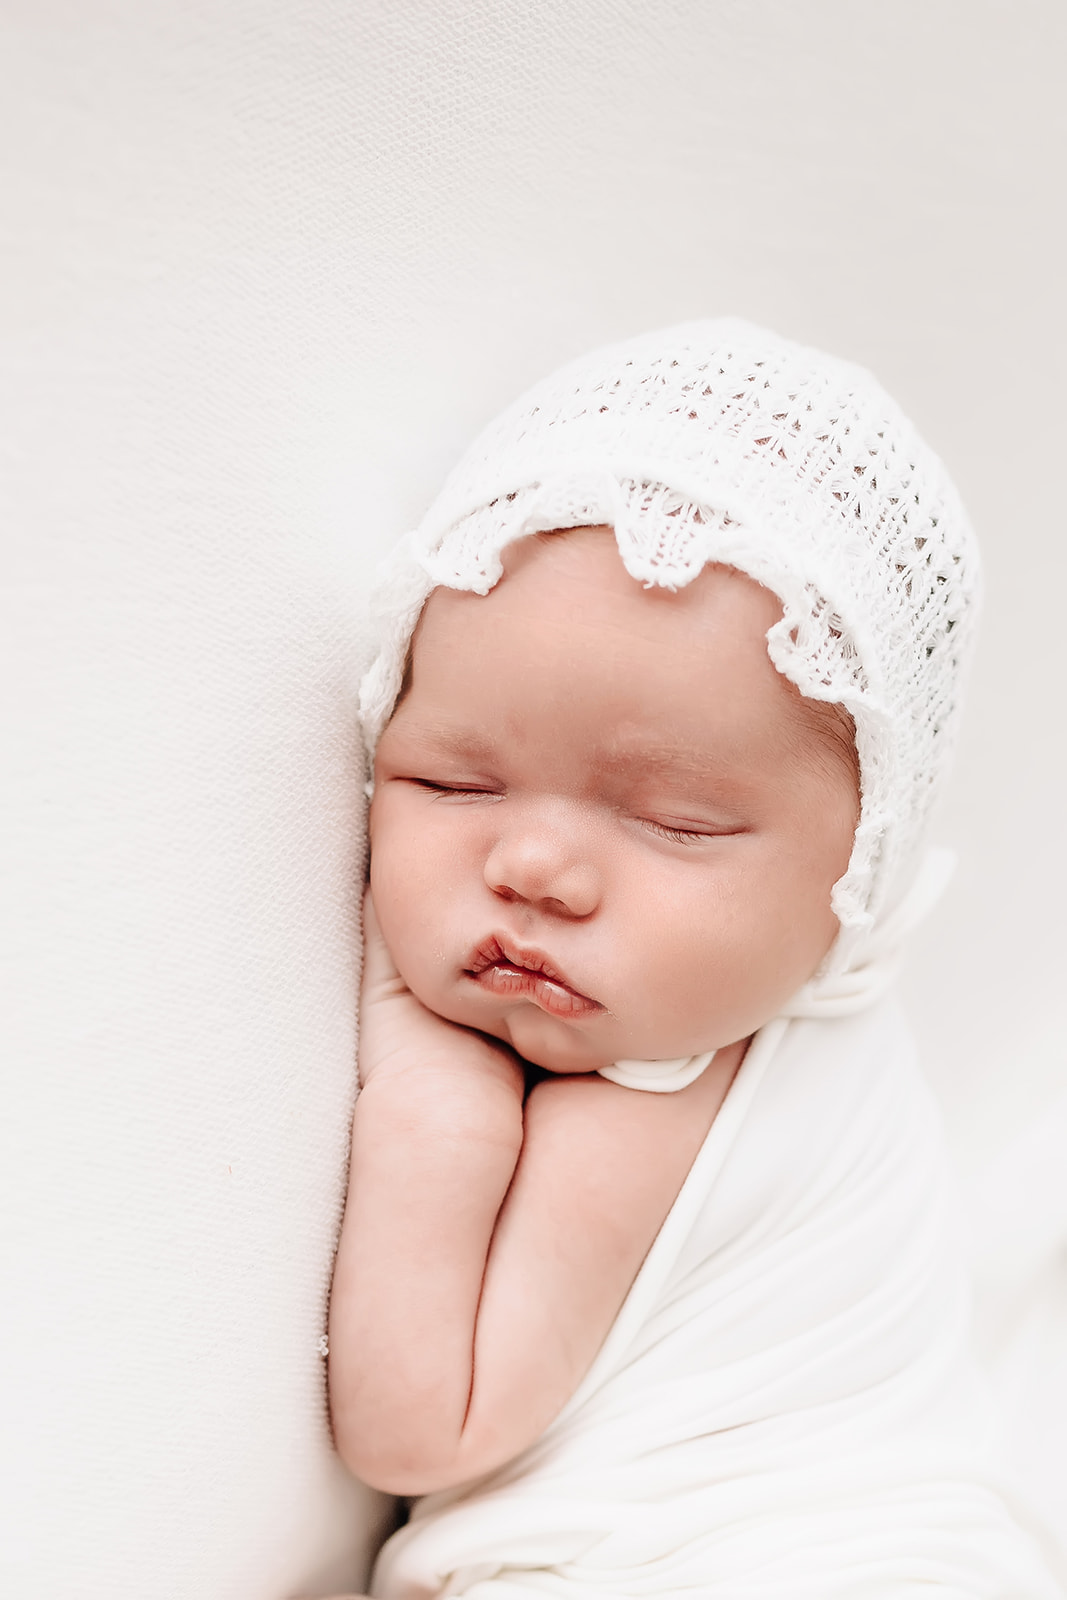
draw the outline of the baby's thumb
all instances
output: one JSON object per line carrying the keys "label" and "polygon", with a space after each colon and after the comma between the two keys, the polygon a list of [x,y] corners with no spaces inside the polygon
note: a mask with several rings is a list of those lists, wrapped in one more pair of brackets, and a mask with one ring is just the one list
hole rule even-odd
{"label": "baby's thumb", "polygon": [[399,980],[397,969],[383,937],[374,907],[371,891],[368,886],[365,892],[363,902],[364,958],[362,987],[364,999],[395,986]]}

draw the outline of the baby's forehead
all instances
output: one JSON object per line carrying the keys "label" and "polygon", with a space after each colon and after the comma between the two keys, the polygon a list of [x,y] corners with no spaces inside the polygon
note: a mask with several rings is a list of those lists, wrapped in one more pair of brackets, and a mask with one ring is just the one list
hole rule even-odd
{"label": "baby's forehead", "polygon": [[[570,691],[578,698],[597,689],[642,699],[659,680],[670,684],[675,698],[686,700],[702,695],[713,678],[719,695],[756,679],[794,701],[800,695],[772,666],[767,647],[768,634],[782,619],[779,597],[746,574],[726,564],[708,564],[689,584],[673,588],[641,583],[626,570],[609,526],[594,526],[523,538],[506,550],[501,579],[485,594],[439,587],[430,594],[415,634],[414,651],[423,655],[431,647],[437,657],[433,670],[498,671],[503,660],[524,652],[530,671],[521,682],[521,694],[533,703],[543,689],[538,670],[540,658],[572,655],[577,663]],[[405,683],[410,684],[413,659],[410,651]]]}
{"label": "baby's forehead", "polygon": [[782,604],[774,593],[745,572],[722,562],[709,562],[684,586],[639,581],[626,569],[611,526],[594,525],[530,534],[511,542],[502,553],[502,576],[486,594],[440,586],[431,591],[423,616],[450,606],[473,620],[487,608],[501,615],[514,615],[542,622],[546,630],[568,625],[578,630],[590,615],[616,617],[620,630],[644,634],[656,627],[664,636],[689,627],[696,643],[701,633],[724,627],[762,635],[782,617]]}
{"label": "baby's forehead", "polygon": [[[547,695],[551,712],[574,724],[585,707],[590,751],[602,771],[642,768],[645,772],[684,777],[708,768],[707,711],[709,700],[716,701],[715,738],[736,749],[749,744],[754,727],[765,733],[765,758],[778,759],[815,740],[856,770],[852,720],[838,708],[809,701],[772,665],[766,637],[783,616],[779,598],[744,572],[724,564],[708,564],[689,585],[678,589],[642,585],[624,568],[610,527],[600,525],[523,538],[507,549],[500,582],[484,596],[440,587],[432,592],[416,634],[417,661],[410,660],[404,686],[432,677],[451,700],[436,694],[436,734],[450,739],[462,736],[473,758],[479,738],[467,716],[484,699],[486,673],[493,675],[494,706],[506,705],[531,738]],[[573,663],[573,672],[560,678],[559,661]]]}

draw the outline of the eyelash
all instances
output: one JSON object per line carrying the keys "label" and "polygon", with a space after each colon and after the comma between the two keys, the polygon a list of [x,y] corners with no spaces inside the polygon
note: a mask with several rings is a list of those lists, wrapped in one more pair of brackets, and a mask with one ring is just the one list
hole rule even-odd
{"label": "eyelash", "polygon": [[432,794],[441,795],[477,795],[489,797],[496,797],[497,791],[492,789],[469,785],[458,784],[452,785],[419,778],[413,778],[409,780],[417,787]]}
{"label": "eyelash", "polygon": [[677,843],[686,844],[703,842],[718,835],[712,833],[694,829],[690,830],[672,827],[655,821],[651,819],[642,819],[646,828],[656,835]]}

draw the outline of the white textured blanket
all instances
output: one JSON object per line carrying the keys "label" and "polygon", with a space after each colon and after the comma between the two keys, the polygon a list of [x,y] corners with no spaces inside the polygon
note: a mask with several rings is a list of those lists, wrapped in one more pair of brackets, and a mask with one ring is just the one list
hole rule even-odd
{"label": "white textured blanket", "polygon": [[773,1022],[759,1034],[592,1370],[553,1427],[518,1460],[474,1485],[425,1498],[379,1557],[373,1593],[394,1600],[461,1594],[483,1600],[546,1594],[788,1600],[902,1600],[905,1596],[1052,1600],[1061,1594],[986,1458],[987,1410],[967,1353],[967,1296],[935,1110],[915,1065],[909,1035],[892,1001],[884,1000],[856,1017]]}

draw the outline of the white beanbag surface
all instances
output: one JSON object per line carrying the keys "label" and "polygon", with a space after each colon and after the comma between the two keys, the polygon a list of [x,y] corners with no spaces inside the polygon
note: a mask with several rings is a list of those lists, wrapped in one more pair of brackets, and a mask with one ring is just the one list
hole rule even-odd
{"label": "white beanbag surface", "polygon": [[[804,0],[634,6],[446,0],[7,1],[0,19],[0,637],[3,1028],[0,1593],[18,1600],[284,1600],[360,1586],[390,1507],[349,1480],[329,1446],[320,1337],[343,1193],[355,1063],[363,775],[353,717],[367,579],[385,541],[415,523],[475,428],[534,379],[589,347],[694,316],[735,313],[872,366],[945,457],[973,511],[989,557],[991,605],[958,786],[941,836],[962,848],[963,870],[910,978],[910,1003],[963,1163],[978,1167],[1039,1119],[1062,1085],[1063,750],[1057,741],[1065,548],[1052,459],[1064,361],[1058,164],[1064,12],[1034,0],[1001,10],[898,0],[888,33],[881,9]],[[1042,1301],[1025,1303],[1002,1274],[990,1295],[1015,1318],[993,1328],[1020,1458],[1049,1490],[1059,1455],[1046,1378],[1062,1322],[1062,1233],[1041,1242]]]}

